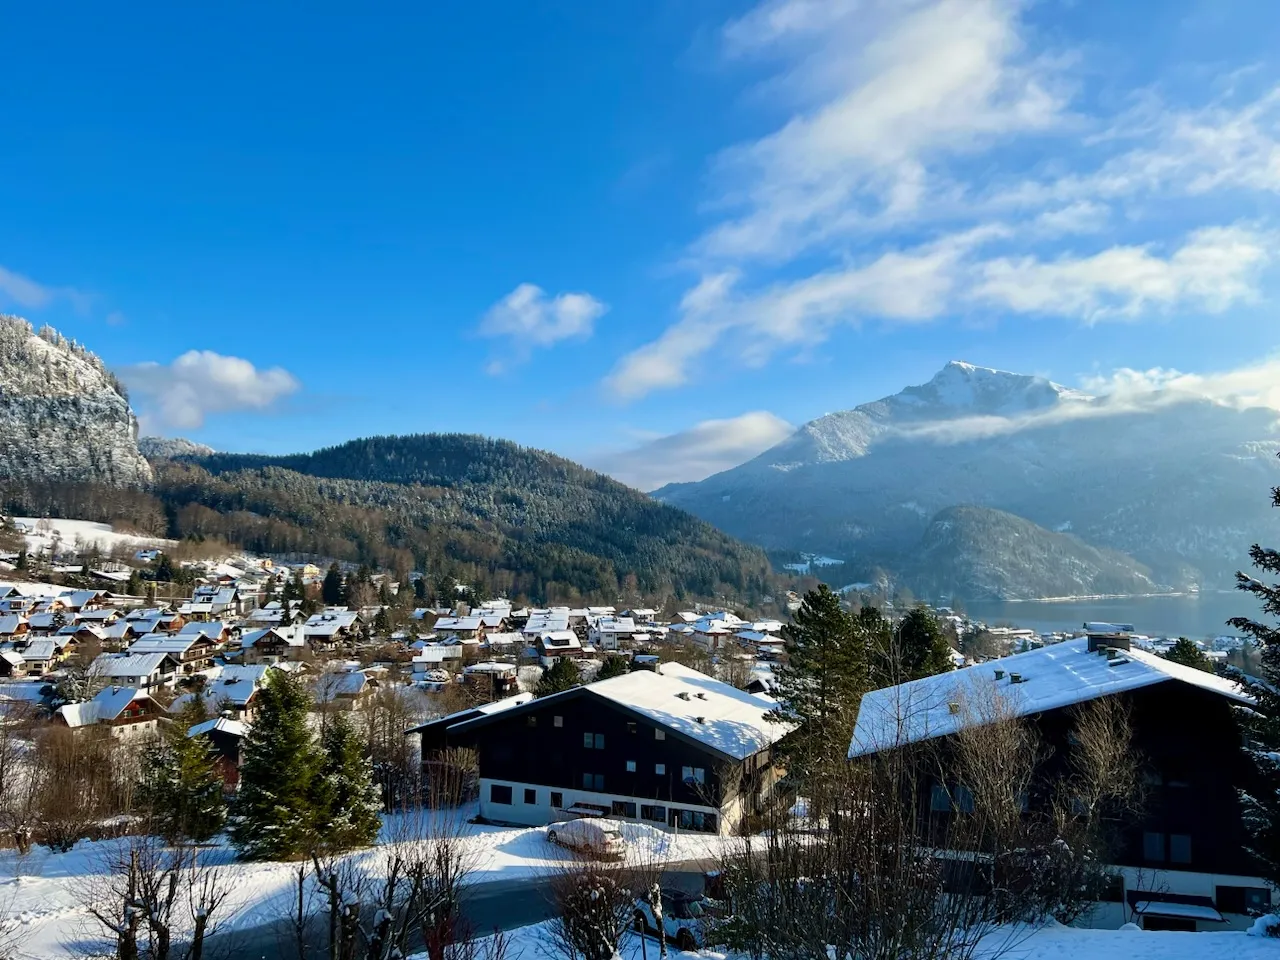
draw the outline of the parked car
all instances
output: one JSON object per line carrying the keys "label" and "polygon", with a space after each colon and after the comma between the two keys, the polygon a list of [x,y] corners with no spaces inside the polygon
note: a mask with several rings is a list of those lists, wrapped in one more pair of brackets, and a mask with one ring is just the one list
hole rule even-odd
{"label": "parked car", "polygon": [[547,840],[573,850],[594,855],[601,858],[613,858],[620,859],[625,855],[626,844],[617,821],[600,818],[583,818],[551,824],[547,830]]}
{"label": "parked car", "polygon": [[[680,950],[689,951],[698,949],[704,942],[703,926],[708,914],[702,896],[678,890],[663,890],[661,895],[662,917],[662,934],[667,941],[675,944]],[[653,935],[658,935],[657,923],[650,905],[646,900],[637,899],[634,920],[635,927]]]}

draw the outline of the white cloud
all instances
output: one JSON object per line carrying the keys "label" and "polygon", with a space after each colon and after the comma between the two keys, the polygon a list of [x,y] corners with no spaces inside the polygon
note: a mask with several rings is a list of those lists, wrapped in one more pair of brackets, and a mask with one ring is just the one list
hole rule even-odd
{"label": "white cloud", "polygon": [[208,415],[246,410],[265,411],[280,399],[296,392],[301,386],[294,376],[282,368],[258,369],[250,361],[213,352],[193,350],[183,354],[167,365],[151,362],[124,367],[119,373],[139,407],[144,432],[164,433],[173,430],[188,430],[200,428]]}
{"label": "white cloud", "polygon": [[42,284],[24,275],[0,266],[0,302],[8,301],[20,307],[35,309],[44,307],[56,299],[61,298],[70,301],[76,309],[82,312],[87,309],[91,298],[87,294],[69,287],[55,287]]}
{"label": "white cloud", "polygon": [[1116,246],[1087,257],[1065,256],[1048,262],[1031,257],[993,259],[977,265],[978,278],[971,295],[978,300],[999,304],[1017,313],[1037,313],[1076,317],[1092,322],[1109,317],[1134,318],[1154,307],[1164,309],[1183,303],[1214,314],[1255,296],[1258,270],[1269,260],[1270,237],[1245,225],[1198,229],[1167,259],[1154,254],[1149,247]]}
{"label": "white cloud", "polygon": [[607,306],[586,292],[562,293],[550,299],[540,287],[530,283],[522,283],[488,310],[481,321],[479,332],[482,337],[507,340],[507,349],[505,353],[492,359],[486,368],[489,373],[495,374],[512,365],[527,360],[533,349],[547,347],[566,339],[587,339],[592,335],[595,321],[606,312]]}
{"label": "white cloud", "polygon": [[1155,396],[1169,402],[1187,398],[1206,399],[1238,408],[1265,407],[1280,410],[1280,356],[1273,356],[1259,362],[1230,370],[1206,373],[1189,373],[1167,368],[1140,370],[1121,368],[1108,375],[1096,375],[1084,378],[1082,385],[1092,392],[1109,396],[1119,402],[1138,403]]}
{"label": "white cloud", "polygon": [[669,483],[697,481],[742,463],[765,451],[791,434],[795,428],[784,420],[767,411],[754,411],[732,418],[703,421],[684,431],[660,437],[631,449],[601,455],[590,460],[591,466],[641,490],[654,490]]}
{"label": "white cloud", "polygon": [[695,247],[700,254],[714,258],[788,258],[810,246],[869,226],[916,216],[939,185],[932,167],[941,158],[974,153],[1010,135],[1051,128],[1061,120],[1062,101],[1047,63],[1028,60],[1016,25],[1020,4],[1003,0],[936,0],[926,3],[887,0],[862,4],[791,0],[767,4],[725,28],[731,52],[778,53],[790,56],[781,75],[800,107],[787,123],[768,136],[728,149],[716,162],[717,204],[744,210],[713,227]]}

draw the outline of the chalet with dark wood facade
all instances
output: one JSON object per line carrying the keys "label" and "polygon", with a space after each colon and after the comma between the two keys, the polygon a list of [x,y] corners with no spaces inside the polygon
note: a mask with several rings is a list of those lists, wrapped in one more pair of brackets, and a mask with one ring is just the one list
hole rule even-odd
{"label": "chalet with dark wood facade", "polygon": [[[667,663],[655,671],[639,671],[474,716],[464,715],[444,728],[444,745],[472,747],[478,753],[481,815],[494,822],[539,825],[578,816],[608,816],[679,829],[728,834],[770,798],[781,773],[774,764],[773,747],[790,728],[767,717],[774,704],[678,664]],[[441,730],[422,730],[425,748],[428,734],[438,747]]]}
{"label": "chalet with dark wood facade", "polygon": [[[1103,697],[1121,697],[1128,706],[1133,747],[1145,785],[1140,810],[1120,826],[1119,847],[1114,859],[1115,902],[1098,906],[1093,922],[1105,927],[1136,921],[1146,929],[1222,929],[1246,925],[1246,912],[1266,911],[1273,894],[1244,849],[1245,835],[1237,793],[1246,760],[1235,712],[1252,701],[1237,683],[1130,647],[1125,634],[1081,638],[867,694],[862,701],[850,748],[851,759],[913,743],[950,737],[974,716],[961,706],[998,698],[1004,710],[1031,719],[1048,750],[1040,778],[1048,783],[1065,774],[1078,705]],[[963,815],[964,784],[933,782],[923,815],[933,817]]]}

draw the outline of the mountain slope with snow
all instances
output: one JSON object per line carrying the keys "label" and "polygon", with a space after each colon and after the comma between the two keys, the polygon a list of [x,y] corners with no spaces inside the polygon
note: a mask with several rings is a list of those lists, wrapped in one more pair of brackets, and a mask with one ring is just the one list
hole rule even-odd
{"label": "mountain slope with snow", "polygon": [[98,483],[121,487],[144,487],[152,481],[151,468],[138,450],[138,425],[121,385],[96,355],[47,327],[37,332],[22,318],[0,314],[0,477],[12,481]]}
{"label": "mountain slope with snow", "polygon": [[[1280,519],[1269,509],[1267,490],[1280,481],[1278,413],[1267,408],[1239,409],[1191,397],[1094,398],[1039,378],[951,362],[927,383],[851,410],[820,417],[753,460],[700,482],[662,488],[654,496],[699,515],[732,534],[774,549],[823,553],[890,570],[915,547],[940,509],[971,504],[1014,514],[1051,531],[1069,531],[1091,546],[1119,551],[1138,560],[1161,588],[1226,588],[1252,542],[1280,539]],[[1024,569],[1026,580],[1045,580],[1032,563]],[[1072,594],[1071,583],[1062,582],[1055,595]],[[987,534],[995,539],[1008,534],[997,525]]]}

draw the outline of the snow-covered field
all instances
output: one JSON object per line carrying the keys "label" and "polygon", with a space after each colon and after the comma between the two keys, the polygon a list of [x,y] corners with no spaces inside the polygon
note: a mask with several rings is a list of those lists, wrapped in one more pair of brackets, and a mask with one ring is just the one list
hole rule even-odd
{"label": "snow-covered field", "polygon": [[74,546],[78,540],[87,548],[95,543],[100,552],[108,552],[120,545],[136,549],[171,546],[173,541],[160,538],[147,537],[115,532],[109,524],[82,520],[58,519],[46,519],[30,517],[13,517],[14,522],[27,530],[26,539],[29,552],[35,553],[47,551],[55,538],[65,547]]}
{"label": "snow-covered field", "polygon": [[[1037,931],[1015,934],[1016,945],[1004,950],[1010,942],[1003,929],[993,936],[1001,945],[997,952],[1002,960],[1259,960],[1280,958],[1280,940],[1250,936],[1243,933],[1195,933],[1145,932],[1136,928],[1121,930],[1085,930],[1053,925]],[[544,960],[555,955],[547,941],[546,923],[516,929],[509,934],[511,947],[506,960]],[[652,960],[657,957],[657,944],[650,939],[643,952],[639,938],[632,936],[622,946],[619,960]],[[670,948],[670,960],[745,960],[743,956],[711,950],[689,953]],[[994,957],[991,951],[983,953],[980,948],[976,960]]]}
{"label": "snow-covered field", "polygon": [[[40,847],[22,859],[7,850],[0,858],[0,913],[18,926],[21,957],[51,960],[81,955],[74,945],[96,931],[82,907],[86,878],[103,872],[112,841],[82,842],[70,853],[54,854]],[[544,876],[571,855],[546,841],[544,828],[506,828],[460,823],[473,883]],[[277,921],[287,914],[295,865],[284,863],[239,863],[229,847],[210,848],[204,861],[226,875],[234,883],[234,892],[224,915],[222,931],[249,929]],[[673,835],[638,824],[624,824],[631,855],[645,862],[674,862],[715,857],[729,841],[718,837],[693,834]],[[387,845],[406,835],[409,825],[393,817],[384,825],[382,841]],[[377,873],[383,846],[351,855],[366,869]]]}

